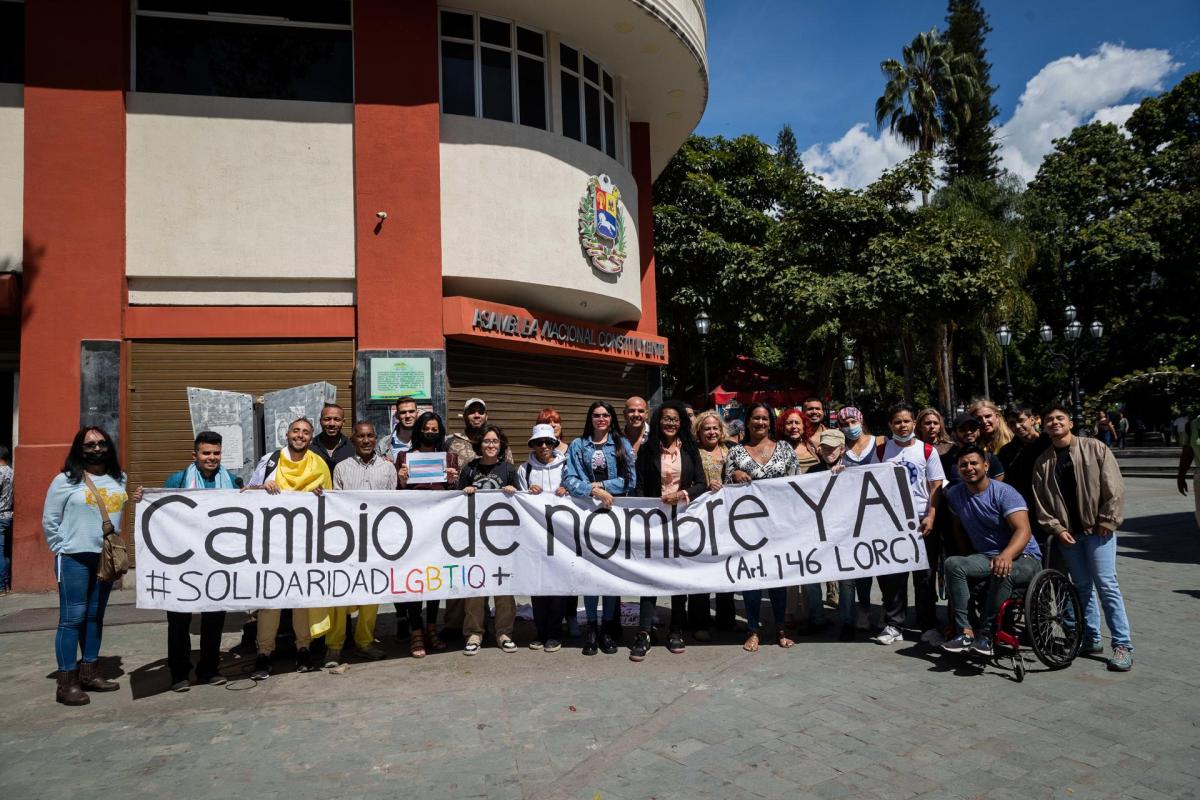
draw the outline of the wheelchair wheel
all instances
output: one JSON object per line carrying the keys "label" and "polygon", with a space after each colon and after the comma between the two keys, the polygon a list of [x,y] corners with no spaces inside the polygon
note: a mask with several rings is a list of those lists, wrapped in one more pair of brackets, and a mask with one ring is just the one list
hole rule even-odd
{"label": "wheelchair wheel", "polygon": [[1025,607],[1025,621],[1029,642],[1040,662],[1053,671],[1070,665],[1078,654],[1082,639],[1082,609],[1078,594],[1066,575],[1054,569],[1046,569],[1037,574],[1027,589]]}

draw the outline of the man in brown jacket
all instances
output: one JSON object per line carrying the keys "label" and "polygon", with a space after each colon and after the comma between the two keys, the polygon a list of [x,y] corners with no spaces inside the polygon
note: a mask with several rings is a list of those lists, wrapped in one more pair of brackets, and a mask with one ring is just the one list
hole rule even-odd
{"label": "man in brown jacket", "polygon": [[1084,612],[1084,641],[1081,653],[1099,653],[1103,651],[1100,627],[1100,610],[1102,606],[1112,640],[1112,655],[1107,667],[1114,671],[1127,671],[1132,668],[1133,651],[1128,620],[1116,573],[1116,532],[1124,518],[1124,485],[1113,452],[1099,440],[1073,436],[1070,410],[1056,404],[1042,413],[1043,427],[1053,444],[1034,463],[1033,482],[1037,519],[1061,549],[1072,579],[1080,593]]}

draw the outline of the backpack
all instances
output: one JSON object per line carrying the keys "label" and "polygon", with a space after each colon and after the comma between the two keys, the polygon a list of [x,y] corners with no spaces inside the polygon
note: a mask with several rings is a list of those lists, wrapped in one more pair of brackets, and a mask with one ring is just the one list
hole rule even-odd
{"label": "backpack", "polygon": [[[875,449],[877,462],[884,463],[884,454],[888,439],[884,438],[883,442],[877,444]],[[928,443],[924,443],[924,453],[927,463],[934,451],[934,446]]]}
{"label": "backpack", "polygon": [[265,464],[263,480],[265,482],[276,469],[280,459],[282,450],[275,450],[270,456]]}

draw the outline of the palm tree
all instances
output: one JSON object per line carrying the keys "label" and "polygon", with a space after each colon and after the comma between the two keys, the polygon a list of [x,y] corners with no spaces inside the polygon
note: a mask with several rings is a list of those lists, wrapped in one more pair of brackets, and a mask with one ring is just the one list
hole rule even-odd
{"label": "palm tree", "polygon": [[[876,125],[881,129],[887,119],[888,128],[907,144],[922,152],[930,152],[955,131],[960,123],[969,121],[970,107],[964,103],[979,91],[975,68],[967,54],[955,54],[952,43],[942,39],[936,29],[918,34],[902,51],[902,61],[887,59],[881,63],[881,70],[887,80],[883,94],[875,102]],[[928,205],[928,191],[922,191],[922,205]],[[955,108],[965,117],[962,121],[956,117]]]}
{"label": "palm tree", "polygon": [[[883,93],[875,103],[876,124],[881,130],[886,119],[889,129],[917,151],[932,153],[935,147],[955,132],[959,123],[954,110],[960,108],[966,122],[971,108],[966,102],[979,92],[975,67],[966,54],[955,54],[953,45],[934,29],[920,33],[902,51],[902,61],[887,59],[879,65],[887,81]],[[935,324],[934,365],[938,381],[939,401],[946,410],[952,407],[953,391],[951,340],[954,323],[940,321]],[[922,206],[928,206],[928,190],[922,187]],[[906,385],[910,383],[906,362]]]}

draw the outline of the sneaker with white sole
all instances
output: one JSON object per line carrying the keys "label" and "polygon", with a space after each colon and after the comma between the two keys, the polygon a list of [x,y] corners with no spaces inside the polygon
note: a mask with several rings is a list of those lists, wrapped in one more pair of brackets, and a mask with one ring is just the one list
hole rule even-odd
{"label": "sneaker with white sole", "polygon": [[878,634],[870,639],[878,645],[891,645],[903,640],[903,635],[895,626],[888,625]]}
{"label": "sneaker with white sole", "polygon": [[965,634],[961,634],[955,638],[945,642],[941,646],[941,651],[952,654],[960,654],[968,651],[974,643],[974,637]]}
{"label": "sneaker with white sole", "polygon": [[1133,652],[1130,647],[1123,645],[1117,645],[1113,647],[1113,655],[1106,665],[1109,671],[1127,672],[1131,670],[1133,662]]}
{"label": "sneaker with white sole", "polygon": [[971,644],[970,649],[972,654],[985,657],[991,657],[993,654],[993,648],[992,643],[989,637],[981,635]]}

